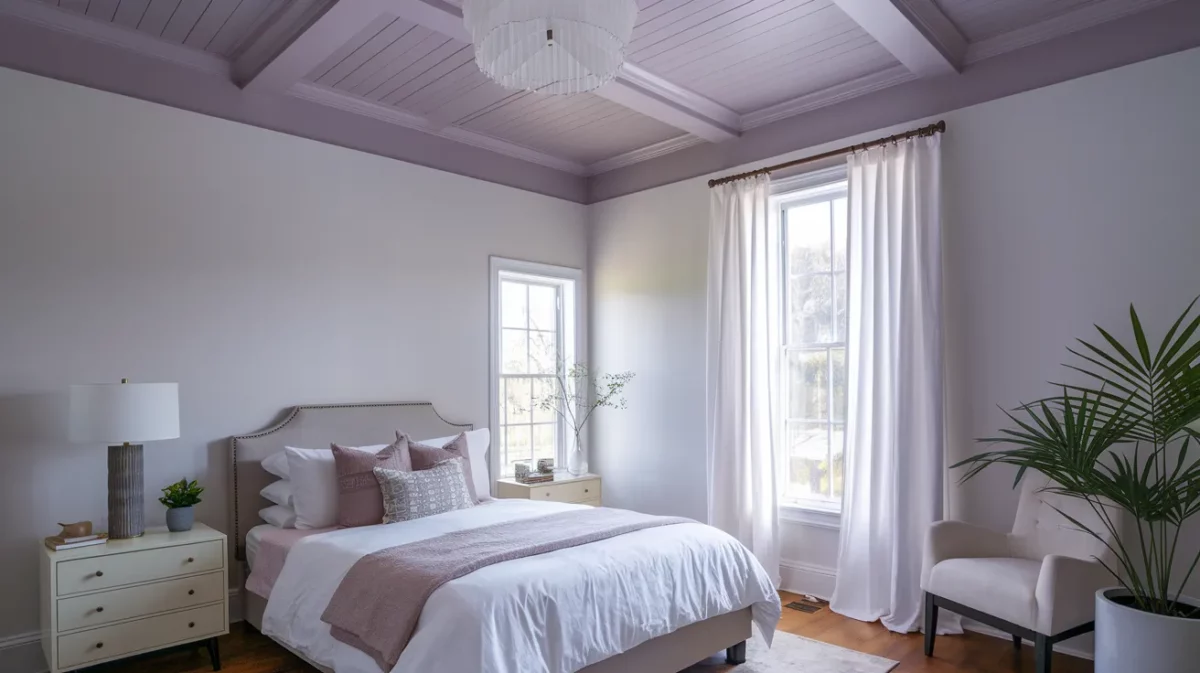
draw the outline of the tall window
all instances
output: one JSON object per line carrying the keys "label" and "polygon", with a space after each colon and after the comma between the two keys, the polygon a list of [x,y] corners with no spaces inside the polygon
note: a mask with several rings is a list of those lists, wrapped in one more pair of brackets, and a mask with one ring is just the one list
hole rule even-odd
{"label": "tall window", "polygon": [[784,301],[782,376],[783,439],[786,451],[784,497],[789,504],[810,509],[840,512],[843,484],[846,409],[847,253],[847,187],[844,179],[826,177],[823,184],[796,187],[773,198],[783,240]]}
{"label": "tall window", "polygon": [[560,371],[575,364],[580,329],[576,322],[581,273],[577,270],[492,257],[492,270],[492,452],[493,475],[501,476],[512,475],[514,463],[522,461],[536,462],[539,458],[554,458],[557,464],[565,464],[566,443],[570,437],[555,411],[542,409],[538,402],[555,389]]}

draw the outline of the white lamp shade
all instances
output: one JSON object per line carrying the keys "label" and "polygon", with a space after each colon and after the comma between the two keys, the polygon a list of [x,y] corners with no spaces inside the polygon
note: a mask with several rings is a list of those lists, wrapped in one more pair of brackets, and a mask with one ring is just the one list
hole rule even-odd
{"label": "white lamp shade", "polygon": [[115,383],[102,384],[72,385],[70,390],[69,435],[71,441],[77,443],[136,444],[144,442],[179,438],[178,383]]}

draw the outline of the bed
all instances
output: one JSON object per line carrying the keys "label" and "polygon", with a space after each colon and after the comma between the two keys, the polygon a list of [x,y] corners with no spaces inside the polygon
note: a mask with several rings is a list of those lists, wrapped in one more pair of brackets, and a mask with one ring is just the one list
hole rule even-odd
{"label": "bed", "polygon": [[[629,534],[622,537],[485,568],[445,585],[428,599],[414,637],[391,673],[426,671],[497,673],[577,670],[586,673],[675,673],[724,649],[730,663],[742,663],[753,622],[769,642],[779,615],[779,600],[754,558],[720,531],[691,523]],[[236,558],[246,564],[250,581],[241,592],[246,621],[323,672],[378,673],[380,665],[328,636],[329,626],[319,622],[320,612],[350,559],[389,544],[390,535],[400,544],[420,526],[469,527],[580,506],[528,501],[498,501],[417,521],[342,530],[285,531],[262,525],[256,512],[266,504],[258,492],[274,479],[259,463],[285,446],[324,447],[333,442],[352,445],[378,444],[400,428],[416,437],[448,436],[471,429],[472,425],[446,421],[427,402],[298,406],[264,430],[231,438]],[[602,557],[614,567],[634,569],[624,575],[598,563]],[[575,604],[591,604],[594,609],[584,616]],[[598,599],[590,601],[569,600],[590,592]],[[624,582],[605,586],[610,574]],[[506,594],[525,591],[520,600]]]}

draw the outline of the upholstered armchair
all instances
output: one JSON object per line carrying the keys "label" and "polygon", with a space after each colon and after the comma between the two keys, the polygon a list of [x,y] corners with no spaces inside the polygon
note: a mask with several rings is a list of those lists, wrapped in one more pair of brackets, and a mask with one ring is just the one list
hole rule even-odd
{"label": "upholstered armchair", "polygon": [[[1014,646],[1020,648],[1022,638],[1035,643],[1036,673],[1049,673],[1053,644],[1093,630],[1095,591],[1118,584],[1096,558],[1117,569],[1115,557],[1105,544],[1070,523],[1055,507],[1099,533],[1106,530],[1096,512],[1084,501],[1043,491],[1051,482],[1043,476],[1029,472],[1023,480],[1018,509],[1012,531],[1009,535],[959,521],[944,521],[933,524],[927,534],[921,584],[925,594],[925,654],[932,657],[940,607],[1012,634]],[[1111,507],[1104,510],[1108,516],[1118,517],[1119,513]]]}

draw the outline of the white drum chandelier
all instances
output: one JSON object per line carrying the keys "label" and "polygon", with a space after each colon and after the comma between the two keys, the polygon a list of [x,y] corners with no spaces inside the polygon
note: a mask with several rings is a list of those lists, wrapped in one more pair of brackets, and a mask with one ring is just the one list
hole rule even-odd
{"label": "white drum chandelier", "polygon": [[554,94],[571,94],[592,91],[613,79],[624,60],[626,47],[631,39],[637,13],[636,0],[464,0],[463,11],[465,24],[472,37],[478,66],[488,77],[507,88]]}

